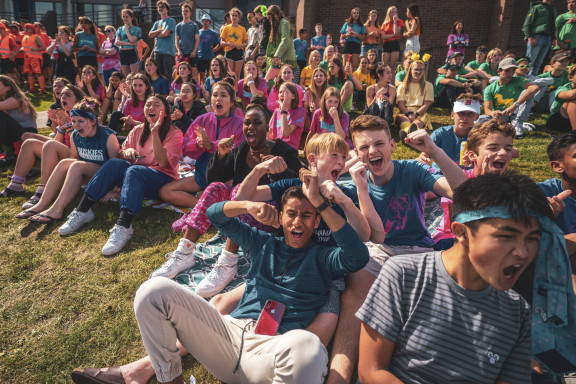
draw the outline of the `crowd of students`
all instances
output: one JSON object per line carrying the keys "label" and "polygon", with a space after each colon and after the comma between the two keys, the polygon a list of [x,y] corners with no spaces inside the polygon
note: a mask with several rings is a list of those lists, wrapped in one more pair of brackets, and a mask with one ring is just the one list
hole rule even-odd
{"label": "crowd of students", "polygon": [[[117,198],[120,213],[101,252],[109,256],[121,251],[133,235],[132,224],[146,197],[193,209],[171,225],[184,235],[175,249],[136,293],[135,311],[148,357],[121,367],[80,369],[71,374],[76,383],[145,383],[155,374],[160,382],[183,383],[180,357],[189,352],[220,380],[230,382],[350,383],[357,365],[360,382],[553,382],[555,374],[576,371],[560,368],[545,354],[530,353],[549,328],[545,318],[561,317],[571,333],[576,325],[576,300],[571,278],[557,278],[560,270],[544,270],[547,260],[569,267],[576,250],[576,74],[566,30],[542,75],[533,66],[543,24],[557,15],[546,1],[533,5],[524,25],[529,47],[526,57],[515,59],[513,53],[477,46],[475,60],[464,63],[465,48],[471,43],[461,21],[455,21],[447,42],[447,58],[434,84],[425,80],[427,54],[420,55],[419,35],[424,31],[418,5],[407,6],[405,23],[396,7],[389,7],[381,25],[375,9],[362,24],[360,8],[354,8],[340,31],[341,54],[319,23],[309,44],[305,29],[293,40],[290,23],[278,6],[259,6],[248,14],[249,31],[241,25],[242,11],[232,7],[219,34],[211,30],[211,17],[203,15],[201,28],[192,18],[192,6],[181,4],[182,22],[176,23],[165,0],[156,3],[159,16],[148,36],[156,42],[149,57],[133,10],[122,9],[122,27],[105,26],[102,34],[89,18],[81,17],[75,33],[63,25],[52,41],[38,24],[24,24],[25,36],[20,35],[18,23],[1,22],[0,141],[7,149],[1,160],[5,166],[15,161],[11,182],[0,194],[3,198],[26,193],[25,185],[36,160],[41,159],[40,183],[17,217],[45,225],[64,220],[67,207],[86,183],[82,198],[57,231],[62,236],[69,236],[94,219],[93,206]],[[521,156],[513,142],[535,128],[526,122],[532,108],[550,113],[547,127],[560,133],[547,146],[551,167],[560,177],[537,184],[508,168],[511,158]],[[192,292],[169,280],[196,266],[196,243],[212,224],[228,238],[215,266]],[[30,93],[50,85],[55,99],[48,113],[51,138],[37,134],[36,111],[23,89],[26,74]],[[251,265],[244,285],[220,294],[238,273],[239,249],[249,255]],[[539,306],[544,322],[531,318],[530,304],[548,300],[542,290],[564,291],[562,305]],[[433,103],[449,110],[455,124],[433,130],[428,110]],[[400,142],[419,152],[415,160],[395,160],[392,127],[398,127]],[[194,167],[194,177],[179,178],[178,169],[182,161]],[[572,333],[560,342],[569,345],[565,359],[575,365]],[[430,207],[439,209],[440,224],[429,224]],[[400,42],[405,38],[406,49],[400,56]]]}

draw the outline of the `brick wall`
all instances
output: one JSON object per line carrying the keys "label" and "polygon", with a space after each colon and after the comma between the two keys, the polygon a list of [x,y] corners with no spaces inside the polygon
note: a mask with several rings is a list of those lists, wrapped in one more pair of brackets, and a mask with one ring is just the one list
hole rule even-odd
{"label": "brick wall", "polygon": [[[446,41],[455,20],[463,20],[465,32],[469,35],[471,47],[467,51],[466,60],[472,60],[474,56],[474,48],[479,45],[486,45],[490,48],[498,47],[504,50],[512,49],[520,56],[525,54],[525,45],[521,28],[529,7],[529,0],[524,0],[416,0],[415,3],[419,5],[424,29],[420,39],[422,51],[433,53],[430,75],[439,66],[443,64],[447,52]],[[364,0],[360,2],[352,2],[332,0],[299,0],[297,23],[297,28],[308,28],[310,37],[314,35],[314,25],[319,22],[323,24],[324,34],[331,33],[337,43],[339,39],[339,31],[354,5],[361,8],[361,16],[364,22],[371,8],[378,10],[380,23],[384,19],[387,7],[383,2],[375,0]],[[400,17],[405,20],[406,7],[412,1],[397,1],[397,5]],[[565,2],[554,2],[559,14],[566,11]]]}

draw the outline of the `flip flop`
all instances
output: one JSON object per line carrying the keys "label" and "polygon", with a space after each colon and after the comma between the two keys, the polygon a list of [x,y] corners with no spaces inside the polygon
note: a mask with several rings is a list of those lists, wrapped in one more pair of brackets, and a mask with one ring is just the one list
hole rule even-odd
{"label": "flip flop", "polygon": [[38,212],[27,210],[25,210],[16,215],[15,214],[15,218],[20,219],[29,219],[30,217],[38,214]]}
{"label": "flip flop", "polygon": [[62,218],[54,218],[50,216],[42,214],[37,214],[32,216],[31,216],[27,219],[30,221],[41,224],[51,224],[61,219]]}
{"label": "flip flop", "polygon": [[76,369],[72,372],[71,376],[74,383],[79,384],[126,384],[123,378],[119,367],[115,366],[116,367],[102,368],[96,368]]}

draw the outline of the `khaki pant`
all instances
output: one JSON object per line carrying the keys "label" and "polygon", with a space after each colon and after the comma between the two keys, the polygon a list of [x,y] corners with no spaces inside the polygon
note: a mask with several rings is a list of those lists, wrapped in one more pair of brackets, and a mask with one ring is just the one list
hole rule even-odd
{"label": "khaki pant", "polygon": [[166,278],[156,277],[144,283],[137,291],[134,306],[136,316],[146,350],[149,354],[159,382],[169,382],[182,373],[181,361],[176,343],[177,338],[191,355],[195,358],[218,379],[226,383],[322,383],[327,372],[328,355],[326,350],[316,335],[304,330],[293,330],[281,335],[273,336],[255,335],[248,329],[244,334],[244,344],[238,371],[233,372],[238,360],[244,325],[252,326],[253,320],[238,320],[223,316],[210,304],[193,292]]}

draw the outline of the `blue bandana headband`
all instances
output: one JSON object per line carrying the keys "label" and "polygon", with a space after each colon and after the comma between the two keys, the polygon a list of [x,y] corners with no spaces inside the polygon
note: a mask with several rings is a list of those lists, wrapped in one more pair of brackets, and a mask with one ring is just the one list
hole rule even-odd
{"label": "blue bandana headband", "polygon": [[97,120],[97,118],[96,114],[80,109],[72,109],[70,113],[70,117],[75,116],[86,118],[92,120]]}
{"label": "blue bandana headband", "polygon": [[[533,293],[531,331],[531,351],[533,356],[551,371],[557,373],[572,372],[576,366],[576,299],[572,279],[570,258],[567,252],[563,231],[550,219],[529,211],[527,215],[537,217],[542,233],[538,253],[535,262],[535,275],[533,283]],[[516,217],[504,207],[491,207],[480,210],[463,212],[456,215],[454,221],[462,223],[491,218],[498,218],[507,219]]]}

